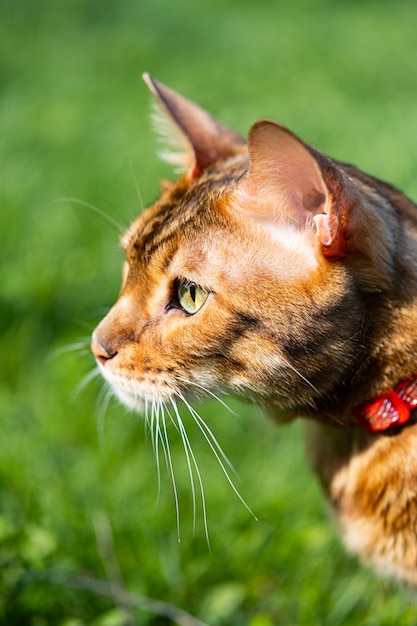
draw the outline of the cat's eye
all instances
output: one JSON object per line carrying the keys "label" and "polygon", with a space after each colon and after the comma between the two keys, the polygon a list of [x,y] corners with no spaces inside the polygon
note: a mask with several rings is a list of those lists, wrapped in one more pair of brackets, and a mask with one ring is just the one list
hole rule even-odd
{"label": "cat's eye", "polygon": [[205,302],[208,296],[208,292],[203,288],[192,282],[179,282],[177,289],[177,294],[178,302],[184,311],[190,315],[192,315],[199,311]]}

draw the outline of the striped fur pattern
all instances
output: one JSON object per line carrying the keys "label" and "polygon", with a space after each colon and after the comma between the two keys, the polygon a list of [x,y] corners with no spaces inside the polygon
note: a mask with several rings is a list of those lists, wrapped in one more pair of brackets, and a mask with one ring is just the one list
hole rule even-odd
{"label": "striped fur pattern", "polygon": [[[348,165],[329,159],[277,123],[262,119],[250,129],[247,142],[192,103],[148,76],[144,77],[170,123],[182,135],[184,172],[178,182],[164,184],[161,197],[134,222],[121,241],[127,255],[123,283],[119,299],[93,334],[92,348],[102,373],[120,399],[133,410],[146,411],[151,407],[154,421],[160,408],[172,404],[171,413],[177,414],[177,401],[215,392],[237,394],[268,408],[278,422],[304,416],[307,426],[307,448],[311,463],[335,512],[340,531],[348,548],[386,575],[417,585],[417,426],[409,426],[391,436],[366,434],[355,426],[351,408],[365,400],[416,374],[417,332],[417,207],[396,189]],[[179,285],[186,285],[192,296],[198,287],[207,297],[195,313],[186,312],[179,298]],[[210,430],[209,438],[214,448],[217,444]]]}

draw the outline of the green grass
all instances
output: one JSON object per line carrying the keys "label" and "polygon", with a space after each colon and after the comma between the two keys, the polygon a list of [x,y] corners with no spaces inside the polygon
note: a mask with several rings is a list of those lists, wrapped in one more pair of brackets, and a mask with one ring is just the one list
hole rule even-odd
{"label": "green grass", "polygon": [[[148,596],[182,608],[211,626],[415,625],[417,610],[413,596],[375,578],[344,552],[329,522],[317,485],[303,457],[301,424],[279,429],[249,407],[231,402],[239,416],[235,418],[212,401],[200,408],[237,469],[236,485],[260,521],[254,520],[233,493],[196,427],[188,426],[204,480],[211,546],[208,551],[200,507],[194,532],[192,499],[184,453],[174,431],[170,433],[181,515],[178,543],[173,492],[166,471],[161,473],[160,493],[152,447],[141,419],[112,402],[105,414],[100,409],[101,382],[96,380],[77,394],[77,384],[94,366],[86,338],[118,293],[121,262],[117,228],[82,204],[62,199],[70,197],[95,206],[125,227],[141,208],[137,185],[146,205],[158,194],[158,179],[172,175],[156,158],[156,145],[148,119],[150,99],[139,75],[145,70],[197,101],[242,133],[259,117],[275,118],[327,153],[387,179],[417,198],[416,30],[417,6],[412,2],[250,2],[246,0],[177,1],[3,0],[0,4],[0,230],[1,234],[0,337],[0,623],[9,625],[114,626],[130,623],[159,626],[176,622],[148,612],[142,599],[129,613],[119,598],[101,594],[97,581],[119,582],[131,594]],[[85,349],[66,352],[64,347],[79,342]]]}

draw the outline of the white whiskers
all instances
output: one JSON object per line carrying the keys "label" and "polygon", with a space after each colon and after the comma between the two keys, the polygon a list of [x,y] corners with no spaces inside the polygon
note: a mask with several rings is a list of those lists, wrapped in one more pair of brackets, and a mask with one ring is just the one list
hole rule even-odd
{"label": "white whiskers", "polygon": [[49,360],[53,360],[62,356],[66,354],[71,353],[78,352],[80,356],[84,356],[90,352],[89,343],[90,345],[90,337],[82,337],[79,341],[54,349],[49,356]]}
{"label": "white whiskers", "polygon": [[213,433],[206,423],[192,406],[181,392],[177,392],[177,394],[188,410],[205,438],[209,444],[211,448],[214,446],[215,450],[211,449],[216,456],[217,452],[232,472],[236,473],[235,469],[221,447]]}
{"label": "white whiskers", "polygon": [[177,379],[189,385],[194,386],[201,390],[205,396],[208,395],[210,396],[220,403],[228,412],[237,417],[237,415],[220,397],[210,390],[199,384],[193,381],[187,380],[181,377]]}
{"label": "white whiskers", "polygon": [[201,416],[197,412],[189,403],[181,392],[177,392],[178,397],[182,400],[199,428],[215,457],[232,489],[237,497],[257,522],[257,518],[239,492],[232,480],[225,466],[225,464],[233,471],[235,471],[227,456],[225,454],[213,433]]}
{"label": "white whiskers", "polygon": [[[53,350],[49,356],[50,361],[68,354],[76,354],[77,357],[84,357],[91,354],[90,346],[91,336],[82,337],[77,341],[63,346]],[[76,385],[71,395],[73,399],[77,399],[93,380],[98,377],[101,373],[98,366],[96,364],[92,369],[83,376]]]}
{"label": "white whiskers", "polygon": [[[228,482],[236,496],[254,518],[257,519],[253,512],[243,498],[232,480],[229,472],[236,472],[212,431],[203,419],[186,398],[183,393],[178,391],[173,391],[173,395],[167,400],[162,397],[156,398],[143,398],[144,412],[146,428],[150,435],[157,471],[158,490],[157,497],[157,503],[159,501],[161,486],[161,457],[164,459],[168,475],[172,484],[175,506],[178,541],[181,541],[180,524],[180,500],[171,448],[169,429],[170,424],[177,431],[183,446],[191,490],[193,517],[193,535],[196,531],[198,510],[201,506],[202,520],[207,544],[210,551],[210,541],[205,489],[199,465],[188,434],[184,419],[181,415],[177,399],[186,407],[188,413],[192,418],[217,461]],[[231,410],[218,396],[196,383],[191,383],[207,394],[213,397],[229,410]],[[108,397],[107,393],[101,401],[101,413],[105,412]]]}
{"label": "white whiskers", "polygon": [[73,397],[78,398],[82,392],[86,389],[91,382],[101,374],[100,369],[96,366],[89,372],[83,376],[76,386],[73,392]]}
{"label": "white whiskers", "polygon": [[320,395],[320,391],[315,387],[313,383],[312,383],[287,359],[281,354],[280,357],[290,369],[314,391],[319,395]]}
{"label": "white whiskers", "polygon": [[97,398],[96,405],[96,424],[99,441],[101,449],[105,451],[105,437],[104,433],[105,429],[105,423],[106,415],[110,401],[113,395],[113,391],[109,384],[105,382],[100,391]]}
{"label": "white whiskers", "polygon": [[133,163],[130,159],[130,166],[131,174],[133,181],[138,201],[140,210],[141,213],[144,210],[145,206],[140,188],[140,187],[135,169],[133,165]]}
{"label": "white whiskers", "polygon": [[[165,458],[167,469],[170,476],[173,488],[174,494],[176,514],[178,541],[181,542],[180,533],[180,511],[178,494],[173,466],[168,433],[162,403],[158,403],[158,414],[161,410],[161,421],[162,427],[159,431],[159,438],[161,442]],[[157,421],[159,428],[159,418]]]}
{"label": "white whiskers", "polygon": [[[178,542],[181,540],[180,496],[171,448],[170,427],[174,428],[180,439],[183,447],[191,491],[193,524],[193,532],[195,536],[199,510],[202,515],[204,533],[209,550],[210,546],[208,515],[204,482],[197,458],[186,427],[186,423],[178,402],[187,409],[186,414],[191,417],[216,460],[227,481],[238,499],[256,521],[255,515],[241,495],[231,477],[236,472],[210,427],[180,390],[172,389],[168,398],[161,395],[142,395],[139,388],[132,385],[130,392],[137,406],[142,405],[145,421],[146,432],[150,436],[157,472],[157,491],[156,506],[160,498],[162,481],[161,472],[161,459],[164,461],[173,491]],[[96,425],[100,447],[105,451],[106,447],[105,436],[105,421],[110,401],[115,390],[105,381],[97,397],[96,408]],[[74,393],[78,395],[102,372],[96,367],[80,380]],[[188,381],[183,382],[198,389],[201,393],[213,398],[229,411],[236,415],[220,397],[200,384]]]}
{"label": "white whiskers", "polygon": [[88,208],[99,215],[101,217],[109,224],[116,229],[121,234],[125,231],[125,227],[115,220],[114,218],[98,207],[90,203],[84,201],[80,199],[73,197],[63,197],[58,200],[58,202],[67,202],[77,204],[84,207]]}
{"label": "white whiskers", "polygon": [[210,542],[208,528],[207,512],[205,500],[205,495],[203,483],[200,471],[190,442],[184,425],[179,413],[174,397],[171,401],[180,431],[181,438],[183,443],[186,456],[189,473],[192,492],[193,504],[193,531],[195,534],[196,526],[196,517],[197,513],[196,504],[196,497],[193,474],[193,466],[196,473],[200,490],[202,507],[204,528],[207,544],[210,551]]}

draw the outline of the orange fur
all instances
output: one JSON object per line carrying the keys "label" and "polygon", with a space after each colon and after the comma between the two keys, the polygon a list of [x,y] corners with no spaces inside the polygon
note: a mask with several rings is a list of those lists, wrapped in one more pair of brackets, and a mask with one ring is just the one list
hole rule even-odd
{"label": "orange fur", "polygon": [[[300,416],[308,418],[307,449],[313,466],[334,509],[345,545],[381,572],[417,585],[417,426],[411,425],[388,436],[366,434],[357,427],[352,409],[365,400],[392,387],[416,373],[417,323],[417,208],[397,190],[347,165],[332,161],[274,122],[260,120],[250,130],[248,144],[192,103],[147,76],[147,82],[189,147],[186,174],[175,184],[166,184],[161,197],[136,220],[122,240],[127,257],[121,294],[115,305],[93,334],[92,348],[102,371],[122,401],[134,409],[192,394],[197,389],[218,389],[253,399],[267,407],[280,422]],[[202,287],[209,296],[194,316],[182,309],[178,293],[178,283]]]}

